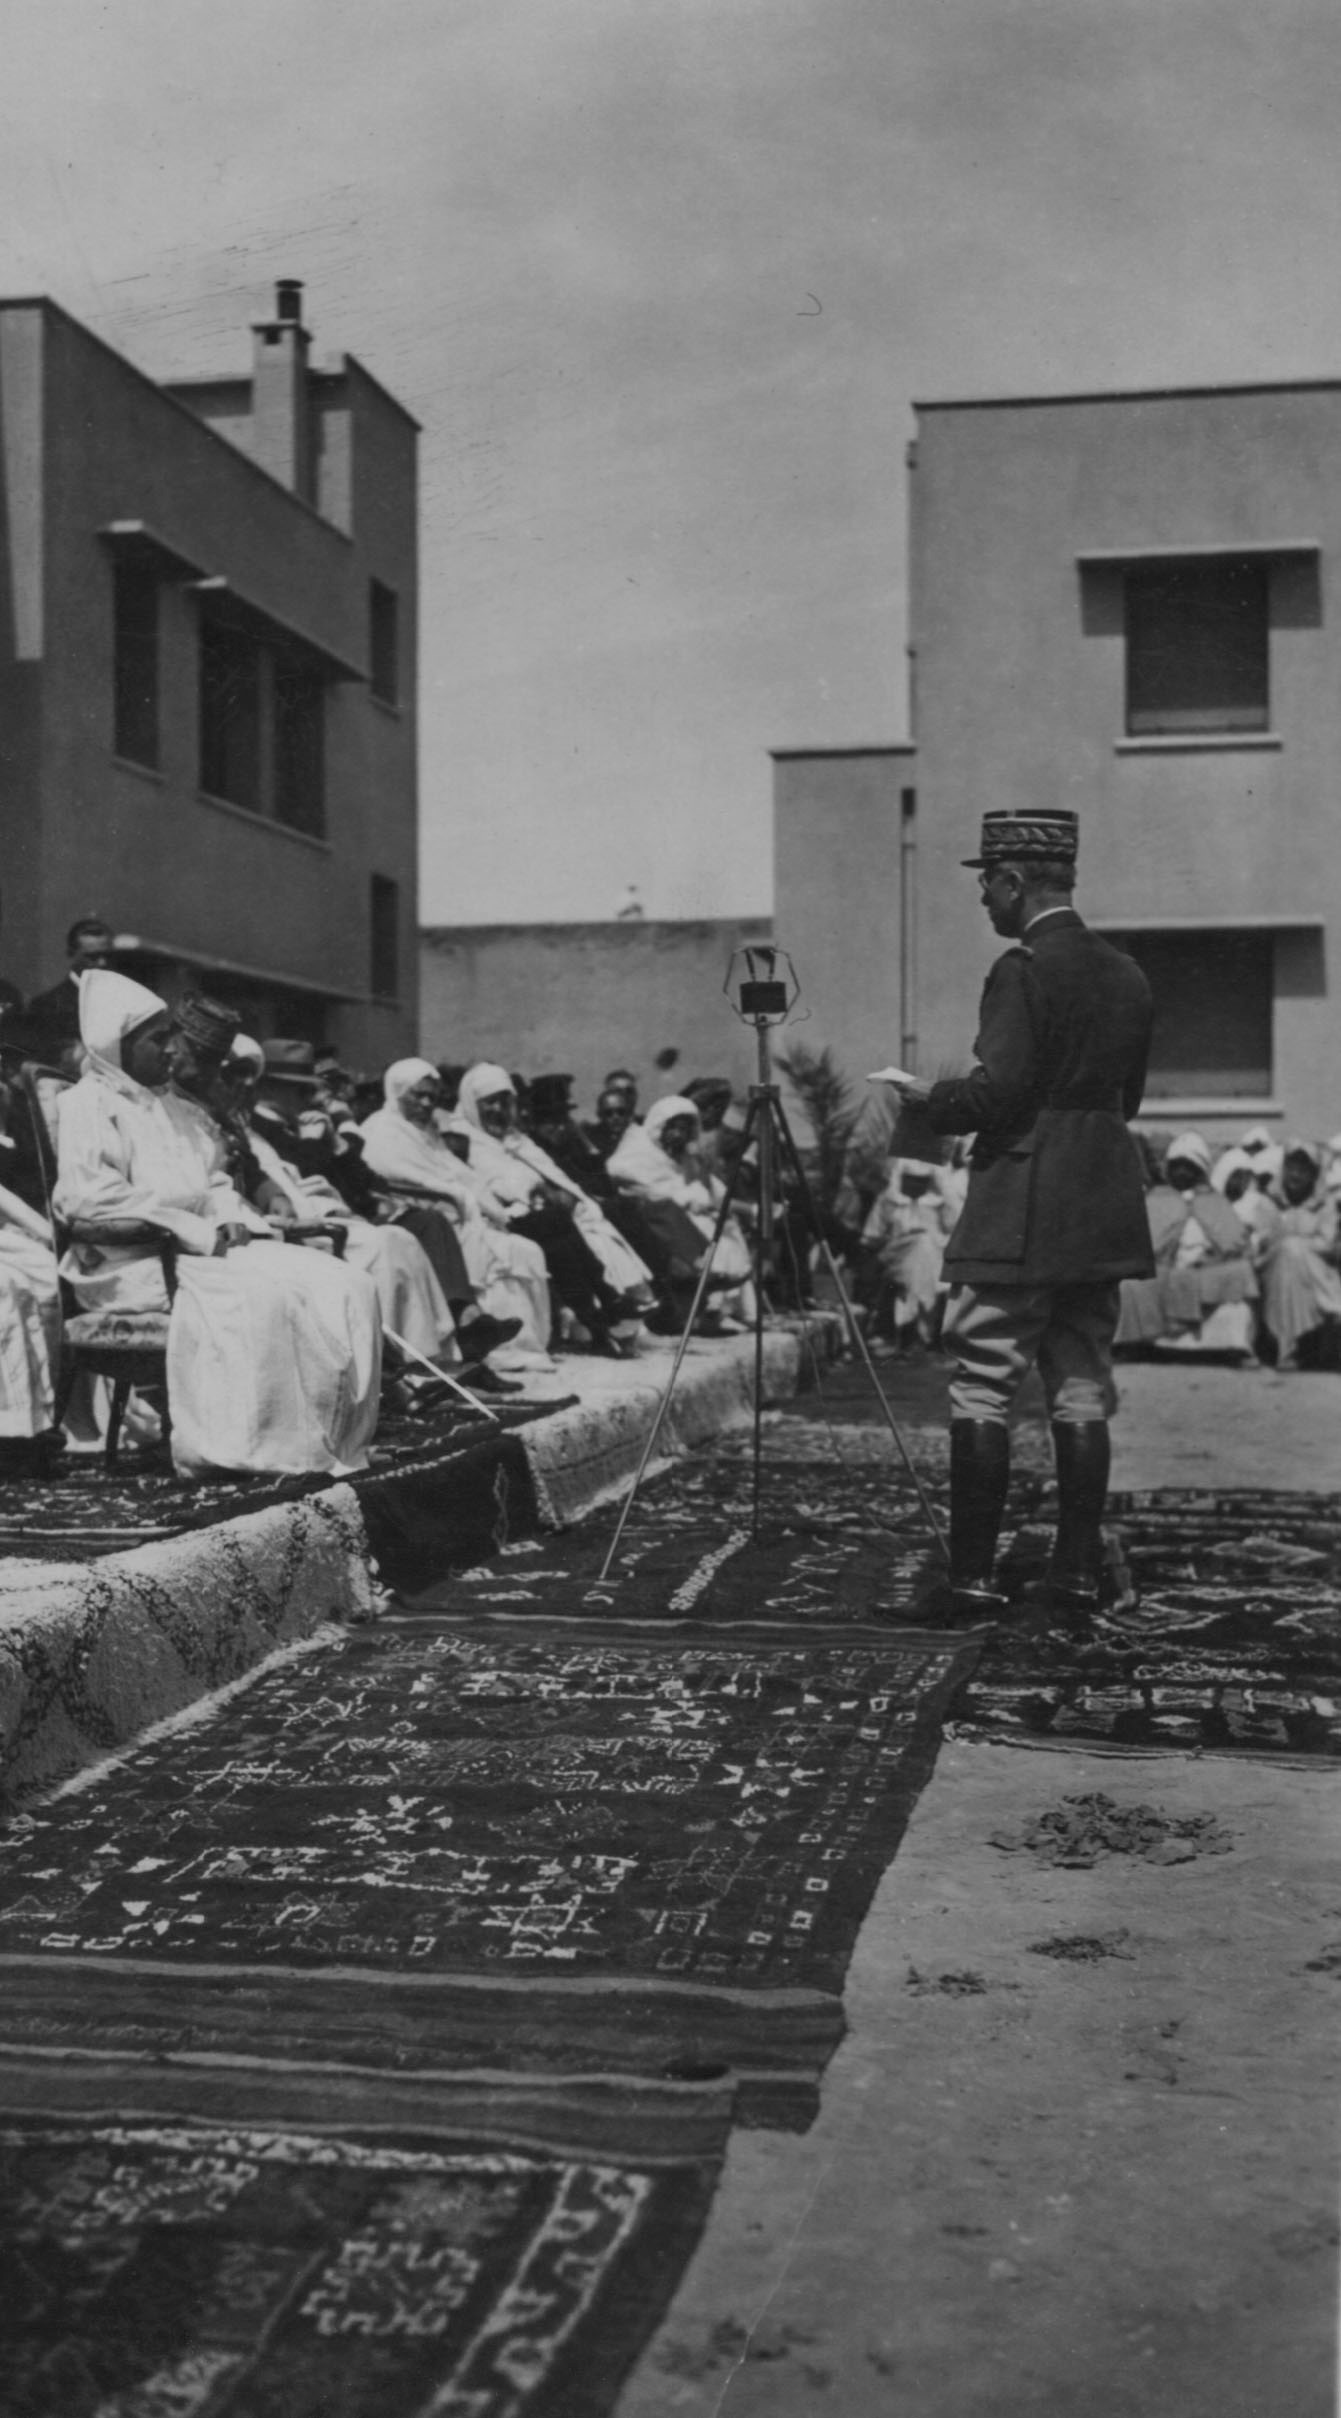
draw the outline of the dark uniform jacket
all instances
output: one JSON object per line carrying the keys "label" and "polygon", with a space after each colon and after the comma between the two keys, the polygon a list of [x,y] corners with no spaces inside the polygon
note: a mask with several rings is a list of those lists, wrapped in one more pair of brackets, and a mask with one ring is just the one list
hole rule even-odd
{"label": "dark uniform jacket", "polygon": [[50,989],[30,999],[21,1019],[24,1047],[41,1063],[59,1069],[63,1051],[80,1040],[80,989],[72,975],[68,975]]}
{"label": "dark uniform jacket", "polygon": [[1140,1160],[1126,1125],[1141,1104],[1152,1022],[1150,986],[1132,959],[1089,930],[1071,909],[1049,913],[992,966],[984,990],[972,1073],[933,1085],[927,1115],[935,1132],[976,1134],[965,1208],[946,1249],[945,1276],[952,1283],[1027,1286],[1099,1282],[1149,1274],[1153,1267]]}

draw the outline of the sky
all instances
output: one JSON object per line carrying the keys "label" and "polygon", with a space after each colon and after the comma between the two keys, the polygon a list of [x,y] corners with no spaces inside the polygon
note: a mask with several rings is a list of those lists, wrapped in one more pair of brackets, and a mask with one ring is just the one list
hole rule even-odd
{"label": "sky", "polygon": [[303,278],[316,358],[352,351],[422,419],[422,919],[431,923],[601,918],[635,889],[650,916],[764,914],[772,904],[770,748],[875,744],[906,736],[904,466],[914,399],[1341,375],[1341,14],[1329,0],[820,0],[248,0],[0,0],[0,292],[50,294],[154,377],[238,371],[278,275]]}

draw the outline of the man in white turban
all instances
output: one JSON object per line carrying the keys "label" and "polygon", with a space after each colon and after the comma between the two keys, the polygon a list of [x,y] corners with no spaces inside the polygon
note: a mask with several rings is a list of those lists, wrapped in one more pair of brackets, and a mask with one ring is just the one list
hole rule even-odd
{"label": "man in white turban", "polygon": [[1213,1158],[1202,1135],[1186,1131],[1169,1144],[1162,1179],[1146,1197],[1156,1272],[1152,1277],[1123,1279],[1117,1345],[1150,1344],[1251,1354],[1253,1347],[1253,1304],[1257,1295],[1250,1233],[1234,1207],[1212,1183]]}
{"label": "man in white turban", "polygon": [[438,1071],[427,1059],[411,1058],[390,1064],[383,1077],[384,1103],[361,1127],[365,1165],[392,1193],[445,1207],[457,1225],[465,1266],[484,1310],[494,1318],[521,1321],[515,1341],[493,1356],[499,1366],[538,1364],[549,1368],[550,1294],[544,1253],[537,1243],[510,1231],[507,1217],[490,1201],[485,1183],[440,1134],[434,1118],[442,1096]]}
{"label": "man in white turban", "polygon": [[648,1264],[584,1188],[518,1121],[516,1087],[504,1068],[482,1061],[467,1070],[460,1083],[455,1126],[467,1143],[470,1167],[481,1175],[491,1196],[511,1219],[547,1199],[564,1208],[594,1256],[617,1308],[651,1308],[655,1293]]}
{"label": "man in white turban", "polygon": [[[683,1095],[668,1095],[654,1102],[641,1125],[630,1125],[608,1160],[609,1173],[616,1184],[642,1200],[675,1202],[684,1209],[706,1240],[713,1237],[726,1190],[720,1179],[703,1168],[697,1154],[702,1125],[695,1102]],[[735,1291],[722,1296],[717,1318],[730,1329],[732,1319],[721,1314],[728,1310],[747,1323],[756,1314],[751,1253],[735,1214],[728,1216],[716,1246],[713,1266],[718,1275],[737,1279]]]}
{"label": "man in white turban", "polygon": [[[238,1187],[277,1226],[313,1223],[338,1226],[343,1230],[345,1263],[369,1274],[377,1291],[385,1335],[397,1337],[424,1360],[448,1353],[453,1333],[452,1314],[429,1261],[415,1237],[394,1225],[381,1225],[354,1216],[332,1184],[323,1176],[302,1174],[269,1137],[253,1127],[245,1131],[246,1149],[262,1177],[259,1189],[239,1170]],[[264,1066],[263,1052],[245,1036],[223,1029],[211,1040],[202,1010],[213,1010],[213,1002],[189,1001],[177,1012],[173,1042],[173,1090],[195,1105],[202,1117],[222,1132],[226,1150],[229,1135],[214,1107],[214,1094],[225,1057],[235,1054],[249,1069],[256,1059]],[[280,1121],[275,1132],[286,1139],[291,1128]]]}
{"label": "man in white turban", "polygon": [[169,1320],[167,1366],[174,1466],[186,1475],[208,1470],[342,1473],[364,1467],[376,1423],[381,1369],[381,1327],[375,1289],[367,1275],[322,1254],[285,1248],[228,1178],[219,1132],[188,1100],[167,1094],[169,1013],[160,997],[119,975],[97,970],[80,979],[80,1031],[87,1062],[81,1079],[61,1100],[56,1215],[82,1229],[62,1265],[82,1307],[163,1311],[168,1305],[157,1249],[135,1227],[171,1236],[178,1246],[177,1288]]}
{"label": "man in white turban", "polygon": [[1286,1143],[1274,1195],[1280,1224],[1268,1247],[1263,1272],[1264,1322],[1277,1344],[1277,1369],[1285,1371],[1299,1366],[1299,1345],[1321,1329],[1341,1326],[1341,1219],[1336,1196],[1324,1183],[1324,1155],[1320,1147],[1298,1137]]}
{"label": "man in white turban", "polygon": [[958,1214],[942,1190],[939,1166],[895,1154],[888,1159],[886,1180],[865,1221],[861,1236],[879,1272],[881,1294],[891,1316],[895,1339],[904,1344],[930,1341],[935,1334],[946,1244]]}
{"label": "man in white turban", "polygon": [[[7,1184],[0,1184],[0,1473],[41,1474],[63,1442],[53,1425],[61,1333],[61,1312],[54,1232],[48,1220]],[[7,1097],[0,1086],[0,1136],[4,1135]]]}
{"label": "man in white turban", "polygon": [[[650,1305],[652,1294],[647,1267],[547,1155],[517,1130],[515,1086],[504,1068],[480,1061],[463,1075],[447,1140],[459,1140],[486,1213],[501,1219],[510,1233],[528,1239],[542,1249],[552,1291],[587,1333],[594,1351],[618,1359],[632,1346],[639,1308]],[[618,1278],[607,1274],[607,1267],[619,1269]],[[538,1154],[527,1163],[526,1150]]]}

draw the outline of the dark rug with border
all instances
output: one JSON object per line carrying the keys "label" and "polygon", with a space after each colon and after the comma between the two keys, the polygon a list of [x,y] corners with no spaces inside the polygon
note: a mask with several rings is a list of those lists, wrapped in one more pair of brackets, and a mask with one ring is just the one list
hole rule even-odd
{"label": "dark rug with border", "polygon": [[[5,1488],[0,1523],[0,1557],[82,1562],[219,1525],[222,1521],[308,1496],[342,1482],[325,1474],[182,1479],[173,1472],[165,1449],[158,1449],[111,1472],[101,1455],[68,1456],[50,1478],[13,1477]],[[376,1506],[423,1490],[425,1476],[494,1456],[502,1458],[515,1488],[523,1484],[524,1456],[519,1445],[504,1449],[516,1431],[566,1405],[547,1402],[533,1405],[500,1404],[497,1421],[454,1407],[426,1419],[388,1413],[380,1422],[369,1469],[348,1481]],[[466,1517],[453,1561],[492,1548],[494,1531]],[[430,1566],[420,1555],[398,1560],[396,1583],[419,1583]],[[398,1529],[388,1521],[393,1547]]]}
{"label": "dark rug with border", "polygon": [[[487,1615],[700,1623],[710,1628],[779,1620],[821,1625],[909,1614],[916,1587],[929,1571],[930,1542],[926,1518],[904,1472],[822,1458],[782,1458],[772,1451],[764,1463],[759,1536],[752,1534],[752,1472],[738,1441],[730,1440],[677,1465],[639,1491],[608,1579],[600,1576],[621,1506],[604,1505],[577,1528],[544,1538],[523,1539],[404,1598],[399,1609],[415,1617]],[[1043,1479],[1024,1474],[1012,1489],[1008,1544],[1015,1526],[1036,1517],[1044,1495]],[[943,1529],[948,1521],[948,1496],[943,1483],[927,1485]]]}
{"label": "dark rug with border", "polygon": [[[1341,1496],[1185,1490],[1114,1493],[1108,1507],[1112,1600],[1088,1633],[1045,1628],[1017,1609],[985,1636],[975,1669],[950,1710],[956,1729],[968,1735],[1048,1737],[1059,1742],[1336,1756],[1341,1753]],[[751,1472],[739,1440],[729,1440],[649,1484],[638,1497],[608,1582],[598,1580],[619,1507],[607,1508],[567,1536],[518,1541],[405,1602],[404,1612],[453,1619],[470,1610],[508,1620],[605,1617],[718,1629],[783,1618],[809,1624],[918,1622],[918,1591],[933,1570],[923,1513],[907,1477],[887,1461],[780,1454],[786,1425],[767,1439],[760,1538],[750,1536]],[[1053,1491],[1041,1472],[1025,1470],[1013,1481],[1002,1540],[1001,1577],[1012,1597],[1044,1573],[1053,1533]],[[948,1489],[941,1475],[924,1480],[943,1526],[948,1525]]]}
{"label": "dark rug with border", "polygon": [[[977,1669],[952,1708],[957,1731],[993,1737],[1027,1736],[1087,1744],[1302,1755],[1333,1759],[1341,1755],[1341,1497],[1253,1489],[1227,1494],[1173,1489],[1115,1494],[1108,1505],[1114,1600],[1085,1633],[1034,1629],[1007,1619],[988,1637]],[[1051,1530],[1024,1520],[1016,1532],[1006,1575],[1014,1584],[1044,1568]]]}
{"label": "dark rug with border", "polygon": [[708,2212],[727,2138],[732,2100],[723,2086],[623,2088],[617,2122],[587,2094],[514,2090],[507,2106],[476,2090],[274,2075],[83,2074],[66,2066],[44,2073],[0,2075],[9,2103],[0,2123],[0,2404],[11,2418],[335,2418],[602,2418],[670,2301]]}
{"label": "dark rug with border", "polygon": [[352,2059],[355,2063],[660,2072],[675,2062],[726,2063],[753,2079],[752,2112],[813,2082],[842,2032],[841,1988],[855,1935],[934,1761],[943,1707],[973,1661],[974,1644],[931,1633],[773,1628],[719,1639],[655,1634],[632,1625],[381,1624],[322,1651],[296,1654],[226,1700],[11,1823],[0,1868],[0,2041],[12,2047],[125,2047]]}

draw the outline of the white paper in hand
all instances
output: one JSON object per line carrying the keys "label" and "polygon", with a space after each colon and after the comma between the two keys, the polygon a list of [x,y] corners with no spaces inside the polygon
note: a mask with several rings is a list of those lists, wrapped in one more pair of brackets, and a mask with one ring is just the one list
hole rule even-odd
{"label": "white paper in hand", "polygon": [[920,1079],[911,1073],[896,1066],[889,1066],[872,1072],[865,1078],[872,1082],[885,1082],[897,1086],[912,1085]]}

